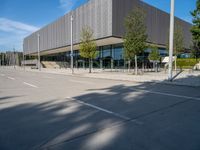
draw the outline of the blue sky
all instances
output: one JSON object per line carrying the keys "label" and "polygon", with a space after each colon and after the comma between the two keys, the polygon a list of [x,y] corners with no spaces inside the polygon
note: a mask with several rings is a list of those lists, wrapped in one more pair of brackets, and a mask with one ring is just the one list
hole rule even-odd
{"label": "blue sky", "polygon": [[[17,51],[22,51],[22,44],[23,38],[47,24],[55,20],[71,10],[83,4],[89,0],[0,0],[0,51],[12,50],[14,46]],[[175,15],[189,22],[191,22],[192,19],[189,12],[195,8],[195,0],[176,0],[176,10]],[[170,0],[143,0],[143,1],[161,9],[169,13]]]}

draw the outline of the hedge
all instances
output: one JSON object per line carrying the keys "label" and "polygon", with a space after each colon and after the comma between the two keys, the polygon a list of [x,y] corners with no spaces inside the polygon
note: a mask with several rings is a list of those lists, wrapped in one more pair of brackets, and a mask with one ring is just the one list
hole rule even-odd
{"label": "hedge", "polygon": [[184,68],[193,68],[198,62],[199,64],[200,59],[197,60],[192,58],[181,58],[177,59],[177,67]]}

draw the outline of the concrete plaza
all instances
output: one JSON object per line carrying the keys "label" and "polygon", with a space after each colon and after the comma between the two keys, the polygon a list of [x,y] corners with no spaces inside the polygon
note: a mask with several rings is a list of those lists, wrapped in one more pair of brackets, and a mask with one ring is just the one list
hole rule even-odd
{"label": "concrete plaza", "polygon": [[91,78],[84,78],[80,76],[74,76],[44,72],[16,70],[0,67],[0,150],[54,149],[75,150],[145,150],[200,150],[200,142],[200,87],[179,86],[156,83],[156,82],[143,83],[128,81]]}

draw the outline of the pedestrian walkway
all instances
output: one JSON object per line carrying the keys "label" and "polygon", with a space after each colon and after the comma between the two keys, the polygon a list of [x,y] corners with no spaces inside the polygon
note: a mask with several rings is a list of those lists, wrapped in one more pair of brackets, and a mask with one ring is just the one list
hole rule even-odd
{"label": "pedestrian walkway", "polygon": [[[140,75],[134,75],[133,73],[129,73],[125,70],[114,70],[106,69],[108,70],[97,69],[93,69],[92,72],[94,73],[88,73],[88,69],[74,69],[74,71],[73,75],[71,69],[51,69],[43,68],[42,67],[41,72],[46,73],[60,74],[64,75],[77,76],[92,78],[99,78],[113,80],[131,81],[134,82],[153,82],[169,84],[178,85],[193,86],[198,87],[196,86],[200,86],[200,71],[194,71],[186,70],[176,77],[173,82],[170,82],[166,79],[168,79],[168,75],[167,72],[163,71],[159,72],[150,72],[140,73]],[[24,71],[40,72],[39,70],[35,69],[31,69],[30,67],[26,67]],[[19,70],[24,70],[24,68],[20,67],[15,68]],[[13,69],[15,67],[4,67],[7,68],[11,68]],[[173,75],[176,75],[176,72],[173,72]]]}

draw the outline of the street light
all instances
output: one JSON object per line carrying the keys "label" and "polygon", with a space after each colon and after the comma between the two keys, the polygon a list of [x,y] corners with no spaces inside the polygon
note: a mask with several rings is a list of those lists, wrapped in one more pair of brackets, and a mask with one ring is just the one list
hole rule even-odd
{"label": "street light", "polygon": [[23,52],[23,68],[25,72],[25,61],[24,50]]}
{"label": "street light", "polygon": [[37,34],[38,40],[38,67],[39,71],[41,71],[40,58],[40,34],[39,33]]}
{"label": "street light", "polygon": [[71,55],[70,53],[71,59],[71,67],[72,75],[74,73],[73,62],[73,17],[71,14]]}
{"label": "street light", "polygon": [[14,64],[14,69],[16,69],[16,61],[15,52],[15,48],[13,46],[13,53],[14,51],[13,56],[14,60],[13,58]]}
{"label": "street light", "polygon": [[23,68],[25,72],[25,55],[24,48],[25,50],[24,45],[24,43],[23,46]]}
{"label": "street light", "polygon": [[168,80],[171,81],[173,80],[172,74],[173,64],[173,46],[174,42],[173,44],[174,36],[174,1],[176,0],[171,0],[171,5],[170,20],[170,34],[169,41],[170,39],[169,44],[169,67]]}

